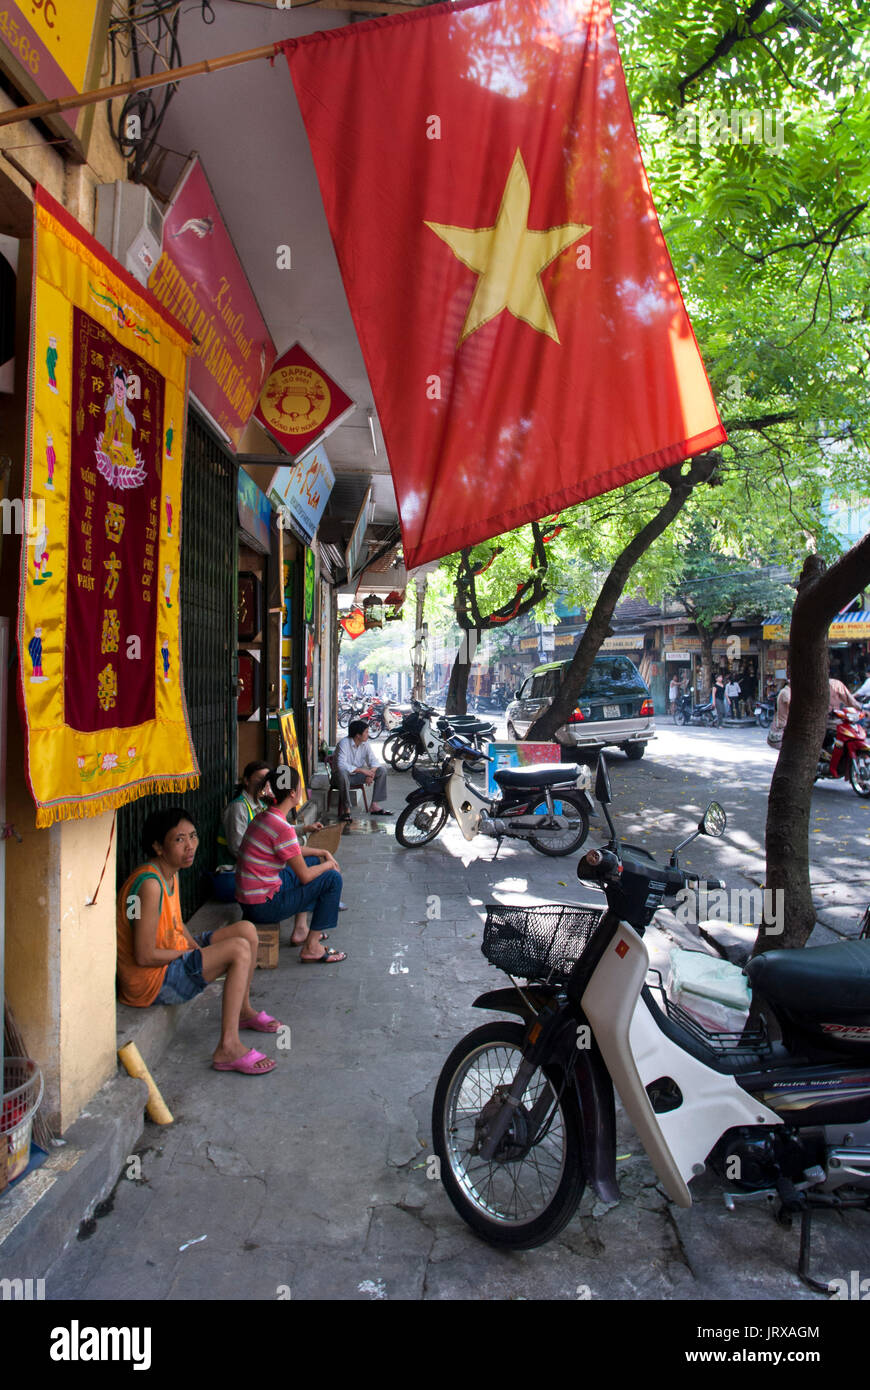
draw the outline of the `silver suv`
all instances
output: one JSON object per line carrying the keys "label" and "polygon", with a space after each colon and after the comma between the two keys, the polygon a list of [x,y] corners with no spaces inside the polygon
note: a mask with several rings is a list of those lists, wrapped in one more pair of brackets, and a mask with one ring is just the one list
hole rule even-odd
{"label": "silver suv", "polygon": [[[649,688],[632,662],[623,655],[599,655],[595,659],[574,712],[569,721],[556,730],[555,740],[566,748],[597,748],[613,745],[623,748],[629,759],[636,760],[643,756],[646,742],[655,737],[654,710]],[[532,724],[551,703],[569,662],[554,662],[535,669],[517,692],[506,713],[508,739],[520,740],[526,736]]]}

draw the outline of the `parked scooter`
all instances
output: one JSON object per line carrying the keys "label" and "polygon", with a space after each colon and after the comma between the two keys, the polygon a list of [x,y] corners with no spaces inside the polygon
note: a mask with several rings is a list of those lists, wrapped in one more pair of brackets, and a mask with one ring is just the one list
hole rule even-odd
{"label": "parked scooter", "polygon": [[674,723],[679,726],[694,725],[713,726],[716,722],[716,715],[714,703],[712,700],[702,705],[692,705],[692,694],[688,692],[678,697],[673,715]]}
{"label": "parked scooter", "polygon": [[589,814],[595,809],[588,791],[592,776],[585,766],[557,764],[495,771],[495,780],[502,795],[492,799],[468,780],[465,766],[479,767],[480,752],[461,736],[447,739],[448,756],[434,774],[415,767],[412,773],[420,788],[410,794],[396,824],[396,839],[406,848],[418,848],[433,841],[453,815],[467,841],[480,834],[496,838],[525,840],[543,855],[563,856],[578,850],[588,836]]}
{"label": "parked scooter", "polygon": [[578,864],[578,877],[605,892],[607,909],[566,905],[537,908],[489,907],[482,949],[486,958],[510,975],[533,983],[484,993],[474,1001],[477,1008],[517,1015],[522,1023],[495,1021],[468,1034],[444,1064],[434,1098],[431,1132],[445,1190],[461,1216],[476,1232],[494,1244],[525,1250],[552,1239],[574,1214],[587,1180],[605,1202],[617,1201],[615,1090],[668,1196],[677,1206],[690,1207],[689,1181],[708,1166],[723,1183],[729,1210],[740,1201],[778,1201],[781,1212],[803,1215],[800,1277],[823,1292],[808,1274],[810,1212],[818,1207],[870,1207],[870,940],[795,950],[771,950],[752,959],[745,968],[755,996],[782,1035],[773,1041],[764,1022],[735,1034],[709,1033],[647,980],[649,956],[642,937],[659,905],[699,879],[678,866],[678,852],[699,834],[721,835],[727,822],[723,809],[711,802],[697,830],[675,849],[666,868],[644,850],[620,844],[609,810],[612,797],[606,763],[600,759],[595,788],[611,834],[605,849],[589,849]]}
{"label": "parked scooter", "polygon": [[862,721],[864,715],[852,709],[836,709],[832,715],[838,721],[830,750],[827,739],[820,756],[814,780],[834,780],[842,778],[850,782],[853,789],[860,798],[870,798],[870,749]]}
{"label": "parked scooter", "polygon": [[389,762],[396,771],[410,771],[420,757],[427,757],[433,766],[439,766],[445,755],[445,740],[455,734],[461,734],[482,751],[486,742],[491,741],[495,732],[495,725],[489,721],[470,716],[447,717],[437,712],[433,707],[413,701],[413,712],[405,717],[401,725],[385,742],[383,749],[384,760]]}
{"label": "parked scooter", "polygon": [[757,724],[762,728],[769,728],[773,720],[775,713],[776,705],[776,701],[758,701],[755,707],[755,716]]}

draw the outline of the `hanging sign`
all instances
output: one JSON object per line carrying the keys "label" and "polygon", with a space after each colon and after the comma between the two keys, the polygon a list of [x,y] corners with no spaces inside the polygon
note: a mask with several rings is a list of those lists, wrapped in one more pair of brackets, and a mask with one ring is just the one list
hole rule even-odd
{"label": "hanging sign", "polygon": [[199,160],[193,158],[181,179],[165,217],[162,255],[149,280],[149,289],[162,304],[191,331],[195,342],[190,378],[190,392],[235,450],[253,412],[265,377],[275,357],[275,348]]}
{"label": "hanging sign", "polygon": [[179,583],[182,484],[188,337],[141,286],[41,188],[36,189],[25,494],[34,499],[34,523],[21,548],[18,631],[20,696],[27,737],[27,776],[41,828],[57,820],[92,816],[150,793],[182,791],[198,784],[199,771],[190,738],[181,667]]}
{"label": "hanging sign", "polygon": [[287,510],[295,527],[309,545],[314,537],[336,479],[323,446],[318,445],[308,451],[292,466],[282,465],[276,471],[269,494],[277,508]]}
{"label": "hanging sign", "polygon": [[335,429],[355,407],[354,402],[297,342],[278,359],[264,385],[254,416],[286,452],[295,458],[323,439]]}

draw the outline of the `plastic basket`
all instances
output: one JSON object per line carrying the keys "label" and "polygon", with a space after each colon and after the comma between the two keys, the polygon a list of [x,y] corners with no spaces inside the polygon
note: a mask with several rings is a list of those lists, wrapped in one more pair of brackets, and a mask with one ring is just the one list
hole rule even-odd
{"label": "plastic basket", "polygon": [[0,1135],[5,1136],[8,1150],[7,1167],[7,1180],[12,1181],[26,1170],[30,1154],[32,1122],[42,1098],[44,1085],[41,1069],[32,1059],[9,1057],[4,1060],[4,1078],[2,1106],[0,1110]]}
{"label": "plastic basket", "polygon": [[485,958],[510,976],[564,984],[585,950],[603,915],[600,909],[568,905],[549,905],[535,909],[488,904],[482,949]]}

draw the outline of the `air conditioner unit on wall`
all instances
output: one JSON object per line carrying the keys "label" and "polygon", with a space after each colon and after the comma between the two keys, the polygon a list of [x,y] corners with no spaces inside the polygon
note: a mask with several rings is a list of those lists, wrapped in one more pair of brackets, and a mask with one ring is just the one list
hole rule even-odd
{"label": "air conditioner unit on wall", "polygon": [[149,277],[161,254],[163,231],[163,216],[152,196],[144,186],[121,181],[97,186],[96,225],[96,238],[142,285],[147,285]]}

